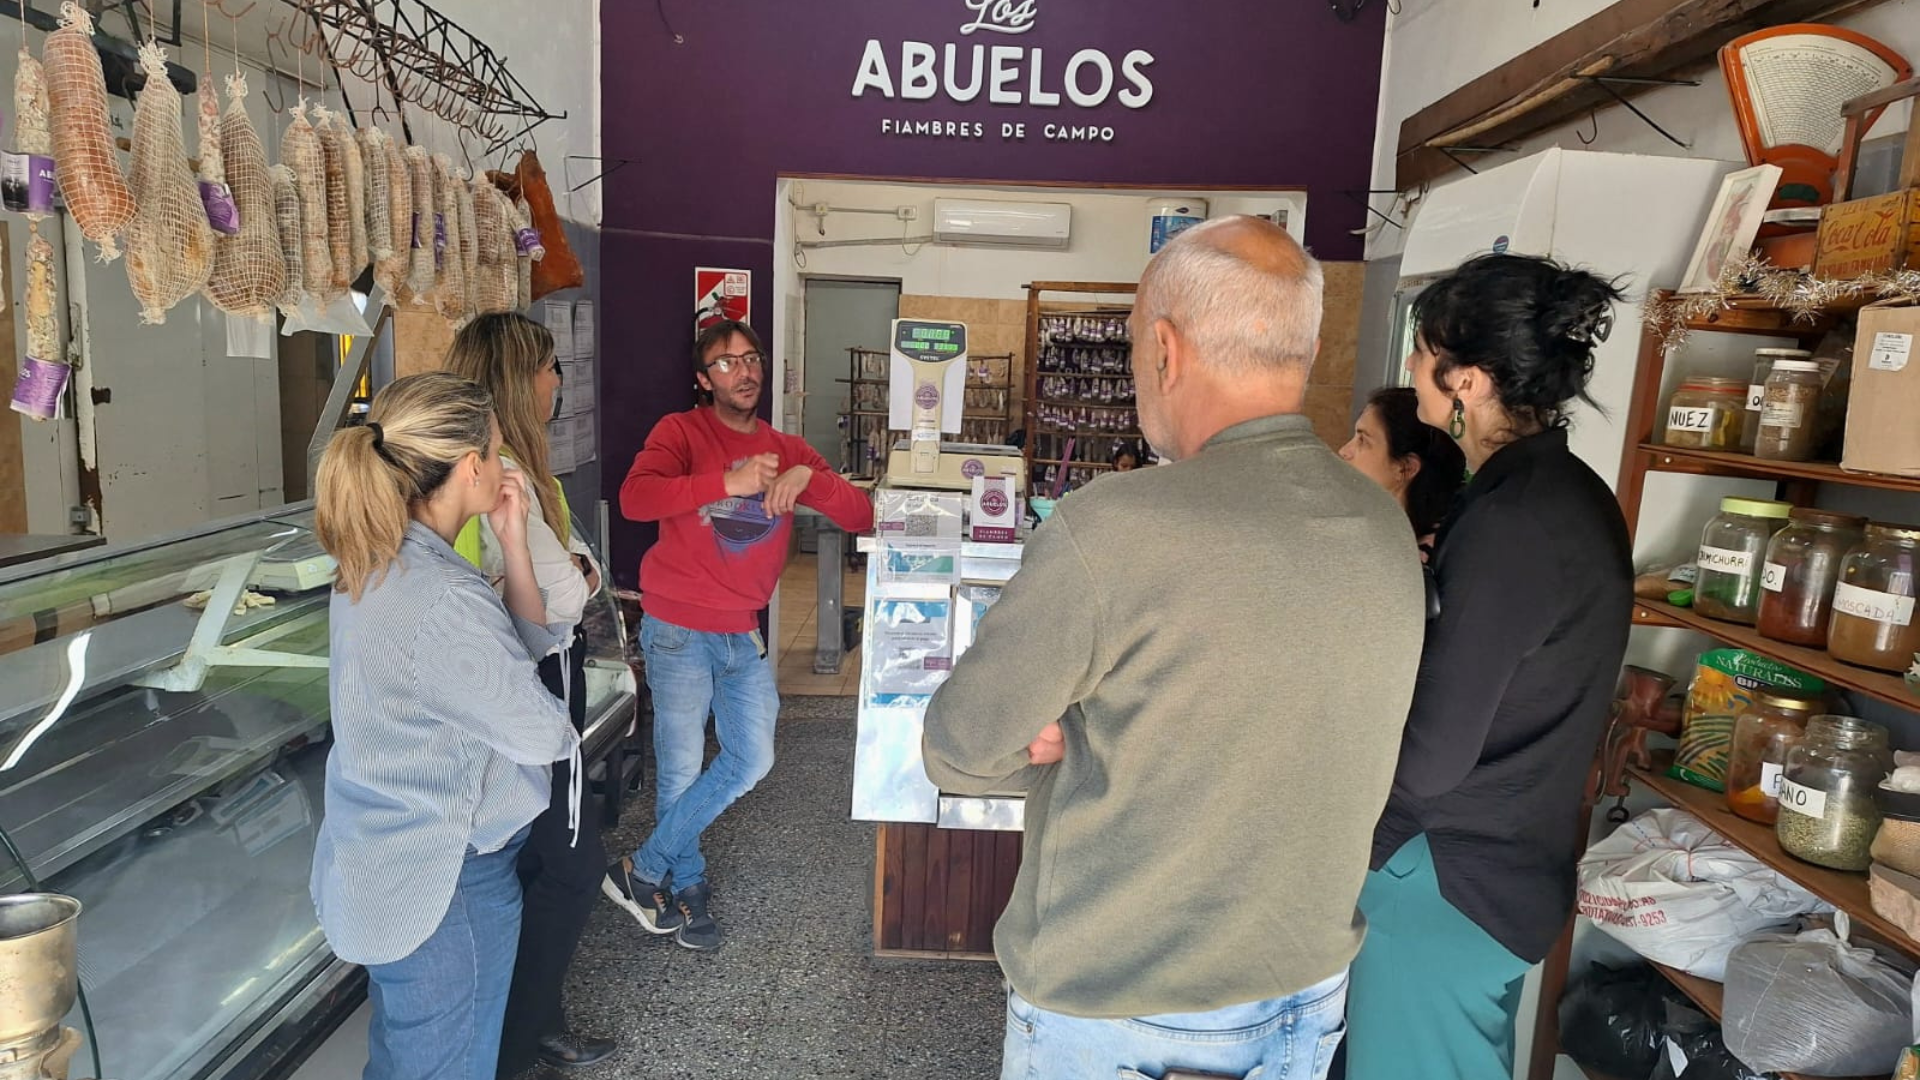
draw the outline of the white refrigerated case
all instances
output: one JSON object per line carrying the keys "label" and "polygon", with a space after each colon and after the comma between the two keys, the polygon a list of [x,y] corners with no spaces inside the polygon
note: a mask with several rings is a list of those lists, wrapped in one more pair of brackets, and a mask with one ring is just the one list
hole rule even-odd
{"label": "white refrigerated case", "polygon": [[1404,246],[1400,280],[1392,310],[1394,323],[1386,385],[1405,384],[1401,364],[1411,345],[1410,305],[1421,289],[1471,257],[1496,251],[1544,256],[1609,277],[1622,277],[1629,299],[1616,309],[1614,331],[1598,351],[1590,392],[1605,414],[1583,405],[1575,411],[1571,448],[1609,482],[1618,474],[1625,421],[1637,358],[1642,300],[1649,291],[1678,284],[1722,177],[1740,165],[1730,162],[1554,149],[1483,172],[1433,191],[1422,200]]}

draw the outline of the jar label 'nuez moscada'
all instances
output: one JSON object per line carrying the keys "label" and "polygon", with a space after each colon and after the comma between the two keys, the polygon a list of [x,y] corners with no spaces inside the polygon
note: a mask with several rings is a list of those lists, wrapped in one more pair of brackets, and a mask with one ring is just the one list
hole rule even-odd
{"label": "jar label 'nuez moscada'", "polygon": [[1911,625],[1915,606],[1914,598],[1864,588],[1843,582],[1837,586],[1833,606],[1834,611],[1878,623],[1903,627]]}

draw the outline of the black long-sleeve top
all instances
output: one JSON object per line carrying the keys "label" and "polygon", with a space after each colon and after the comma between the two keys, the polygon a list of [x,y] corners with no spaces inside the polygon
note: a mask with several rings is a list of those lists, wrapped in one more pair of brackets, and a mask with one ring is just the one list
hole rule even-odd
{"label": "black long-sleeve top", "polygon": [[1609,486],[1570,451],[1565,430],[1551,430],[1503,446],[1474,477],[1440,531],[1432,561],[1440,598],[1440,614],[1430,621],[1392,795],[1375,835],[1373,866],[1378,870],[1408,839],[1427,833],[1442,896],[1521,959],[1536,963],[1549,952],[1574,907],[1579,805],[1612,699],[1630,628],[1632,599],[1631,545],[1622,515]]}

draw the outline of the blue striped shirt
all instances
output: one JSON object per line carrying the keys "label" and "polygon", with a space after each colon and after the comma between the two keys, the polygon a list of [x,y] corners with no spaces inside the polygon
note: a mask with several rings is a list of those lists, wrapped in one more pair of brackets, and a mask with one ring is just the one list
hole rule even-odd
{"label": "blue striped shirt", "polygon": [[341,592],[331,598],[329,691],[334,743],[326,766],[325,805],[310,885],[321,925],[335,954],[357,964],[387,963],[404,958],[431,936],[448,907],[466,851],[497,851],[546,808],[550,800],[551,762],[569,759],[579,741],[564,707],[538,679],[535,660],[556,645],[559,635],[511,615],[480,573],[431,529],[411,523],[397,561],[367,587],[357,604]]}

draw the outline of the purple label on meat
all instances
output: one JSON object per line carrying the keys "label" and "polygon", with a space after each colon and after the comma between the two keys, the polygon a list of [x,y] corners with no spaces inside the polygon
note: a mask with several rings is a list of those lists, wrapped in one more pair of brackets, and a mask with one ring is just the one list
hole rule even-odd
{"label": "purple label on meat", "polygon": [[544,247],[539,233],[534,228],[523,228],[517,230],[515,234],[515,242],[518,255],[530,255],[535,249]]}
{"label": "purple label on meat", "polygon": [[229,187],[224,184],[201,180],[198,185],[201,197],[210,224],[214,231],[224,236],[238,236],[241,230],[240,214]]}
{"label": "purple label on meat", "polygon": [[7,153],[0,156],[0,203],[9,211],[34,215],[47,215],[54,212],[56,179],[54,160],[50,158],[31,155]]}

